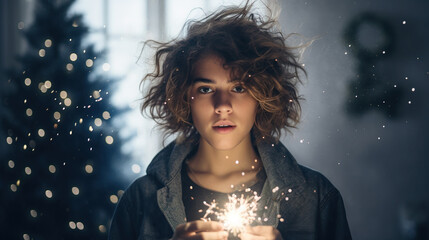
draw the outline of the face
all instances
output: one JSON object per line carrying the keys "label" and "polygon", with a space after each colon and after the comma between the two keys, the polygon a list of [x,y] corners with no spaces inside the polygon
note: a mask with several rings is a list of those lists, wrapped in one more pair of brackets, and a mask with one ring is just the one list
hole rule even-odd
{"label": "face", "polygon": [[200,144],[208,144],[218,150],[230,150],[241,144],[246,144],[250,143],[250,131],[254,124],[256,115],[257,105],[256,101],[239,82],[233,82],[231,78],[231,71],[223,66],[223,60],[214,54],[204,56],[195,63],[192,75],[194,82],[189,94],[192,118],[194,126],[201,136],[200,140]]}

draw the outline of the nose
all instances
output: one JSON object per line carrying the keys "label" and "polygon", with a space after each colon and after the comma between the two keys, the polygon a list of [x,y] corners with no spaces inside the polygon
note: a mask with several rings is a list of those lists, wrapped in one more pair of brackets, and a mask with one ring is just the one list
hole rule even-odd
{"label": "nose", "polygon": [[218,114],[224,114],[224,113],[228,114],[232,113],[232,107],[229,95],[228,93],[224,93],[220,91],[217,91],[214,97],[215,105],[215,112]]}

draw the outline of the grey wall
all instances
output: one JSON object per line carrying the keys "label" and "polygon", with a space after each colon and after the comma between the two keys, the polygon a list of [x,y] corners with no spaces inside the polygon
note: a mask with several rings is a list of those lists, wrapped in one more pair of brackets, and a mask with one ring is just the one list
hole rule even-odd
{"label": "grey wall", "polygon": [[[328,177],[341,192],[346,205],[349,222],[354,239],[376,240],[393,239],[405,239],[403,235],[419,215],[428,219],[429,187],[429,101],[429,49],[428,44],[429,2],[421,0],[405,1],[363,0],[359,1],[341,0],[283,0],[281,20],[284,33],[297,32],[306,37],[318,39],[306,50],[303,60],[310,75],[301,90],[306,100],[303,105],[303,120],[298,129],[283,139],[300,163],[318,170]],[[350,20],[364,11],[371,11],[388,22],[394,30],[395,47],[390,54],[375,64],[377,75],[383,81],[389,81],[404,89],[405,94],[399,106],[399,117],[389,118],[375,110],[359,116],[350,116],[345,113],[344,106],[347,95],[346,89],[349,82],[356,78],[358,62],[343,39],[343,32]],[[380,36],[374,28],[361,31],[361,40],[372,46],[381,41]],[[401,213],[412,213],[415,207],[415,215],[401,215]]]}

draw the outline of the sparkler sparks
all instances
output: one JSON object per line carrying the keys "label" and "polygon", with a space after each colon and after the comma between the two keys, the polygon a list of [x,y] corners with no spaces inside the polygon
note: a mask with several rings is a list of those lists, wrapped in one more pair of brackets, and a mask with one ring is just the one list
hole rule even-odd
{"label": "sparkler sparks", "polygon": [[210,221],[209,215],[214,214],[217,218],[217,220],[223,224],[225,229],[226,230],[236,236],[241,232],[245,231],[246,227],[251,225],[256,219],[257,213],[257,203],[261,197],[254,192],[254,196],[250,196],[245,197],[242,193],[240,198],[235,194],[229,195],[227,204],[226,202],[223,208],[219,208],[218,203],[214,200],[209,205],[206,201],[204,203],[208,208],[203,218],[204,221]]}

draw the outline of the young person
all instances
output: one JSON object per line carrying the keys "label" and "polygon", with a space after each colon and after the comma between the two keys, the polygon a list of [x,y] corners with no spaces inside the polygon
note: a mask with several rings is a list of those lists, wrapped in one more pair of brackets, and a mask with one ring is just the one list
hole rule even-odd
{"label": "young person", "polygon": [[[147,175],[136,180],[125,192],[118,205],[110,227],[109,239],[225,239],[229,238],[250,239],[310,239],[333,240],[351,239],[342,199],[338,190],[320,173],[299,165],[279,139],[282,131],[293,127],[300,121],[300,98],[297,91],[297,85],[300,81],[300,71],[305,72],[294,54],[294,49],[285,45],[285,37],[275,30],[276,20],[263,18],[251,12],[252,4],[247,4],[243,7],[231,7],[222,9],[198,21],[189,22],[185,36],[166,43],[158,43],[155,59],[155,70],[145,77],[153,83],[144,99],[142,109],[148,109],[152,117],[167,134],[179,134],[178,138],[157,154],[147,169]],[[225,220],[207,210],[209,203],[215,202],[220,210],[232,195],[255,200],[257,207],[248,224],[233,235]]]}

